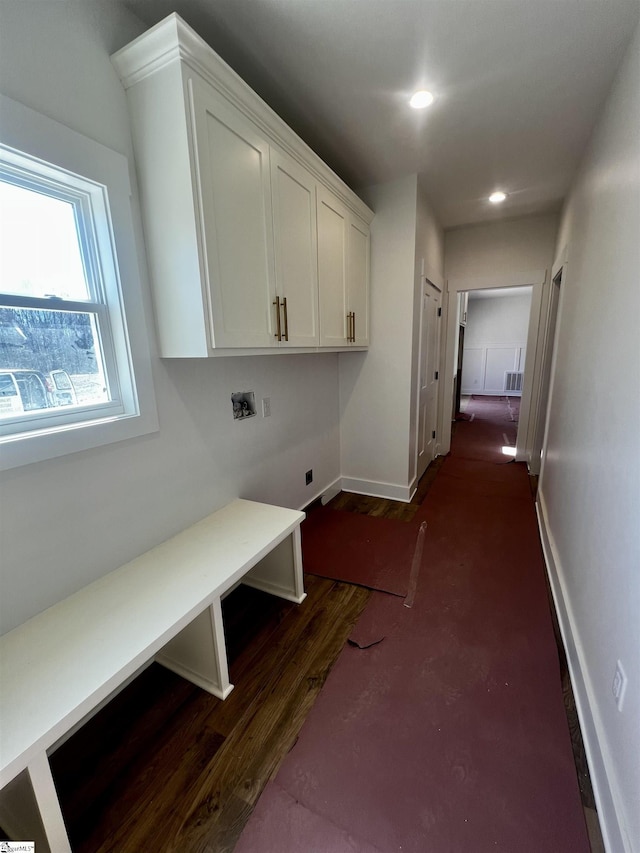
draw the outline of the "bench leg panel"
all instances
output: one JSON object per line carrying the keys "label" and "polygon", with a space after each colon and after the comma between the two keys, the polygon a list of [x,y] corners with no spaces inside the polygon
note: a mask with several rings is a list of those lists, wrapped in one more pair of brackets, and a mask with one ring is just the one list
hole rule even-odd
{"label": "bench leg panel", "polygon": [[51,853],[71,853],[71,847],[46,753],[42,752],[28,765],[27,769],[46,839]]}
{"label": "bench leg panel", "polygon": [[[45,776],[43,786],[42,781],[43,774],[38,765],[39,758],[35,763],[9,782],[0,793],[0,824],[9,837],[16,841],[34,841],[37,853],[57,853],[57,851],[69,851],[70,848],[55,789],[51,792],[51,786]],[[45,754],[44,759],[48,768],[48,761]]]}
{"label": "bench leg panel", "polygon": [[214,602],[175,637],[156,656],[156,661],[177,674],[195,684],[220,699],[225,699],[234,687],[229,682],[226,648],[224,634],[220,599],[216,598]]}
{"label": "bench leg panel", "polygon": [[273,549],[245,575],[242,582],[249,586],[299,604],[307,597],[304,588],[300,527],[297,527],[294,531]]}

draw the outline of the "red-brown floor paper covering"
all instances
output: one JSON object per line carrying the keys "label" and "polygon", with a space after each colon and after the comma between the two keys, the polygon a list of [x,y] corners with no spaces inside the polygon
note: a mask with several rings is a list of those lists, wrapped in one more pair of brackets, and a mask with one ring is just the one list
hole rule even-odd
{"label": "red-brown floor paper covering", "polygon": [[391,519],[375,517],[323,507],[312,511],[302,525],[302,543],[305,572],[360,585],[404,597],[408,593],[411,566],[420,525]]}
{"label": "red-brown floor paper covering", "polygon": [[[252,832],[256,845],[246,849],[259,850],[263,853],[281,853],[281,851],[296,851],[296,853],[384,853],[384,851],[350,835],[295,800],[274,781],[267,786],[252,815]],[[251,843],[248,832],[242,843]]]}
{"label": "red-brown floor paper covering", "polygon": [[[414,605],[407,609],[400,598],[375,592],[352,636],[384,636],[382,641],[363,649],[350,644],[343,649],[302,729],[299,740],[264,793],[237,846],[236,853],[304,853],[315,851],[402,851],[406,853],[588,853],[589,849],[561,691],[559,668],[546,591],[540,545],[526,470],[520,463],[496,464],[499,454],[492,449],[481,462],[475,441],[461,441],[459,429],[473,426],[474,421],[458,425],[452,455],[445,462],[418,514],[428,524]],[[502,441],[503,421],[496,415],[493,439]]]}
{"label": "red-brown floor paper covering", "polygon": [[452,456],[462,452],[465,458],[505,464],[513,460],[513,456],[508,455],[503,451],[503,447],[515,447],[518,423],[513,421],[506,397],[473,396],[467,405],[466,414],[473,416],[472,420],[457,423],[452,448]]}

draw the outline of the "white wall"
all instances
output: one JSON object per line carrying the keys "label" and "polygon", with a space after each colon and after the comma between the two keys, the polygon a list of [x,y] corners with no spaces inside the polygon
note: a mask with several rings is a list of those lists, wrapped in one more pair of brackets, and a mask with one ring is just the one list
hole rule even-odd
{"label": "white wall", "polygon": [[[567,246],[568,262],[562,284],[555,372],[539,496],[543,523],[579,701],[597,789],[612,851],[640,851],[640,396],[638,380],[640,364],[640,237],[640,33],[636,33],[598,126],[564,212],[557,253],[562,261]],[[629,679],[622,712],[617,710],[611,690],[616,661],[620,659]],[[622,840],[617,836],[616,822],[620,824]]]}
{"label": "white wall", "polygon": [[[369,188],[363,197],[376,214],[371,226],[371,344],[367,353],[340,355],[341,464],[343,477],[361,483],[361,489],[371,488],[371,493],[391,495],[395,489],[408,487],[408,442],[410,426],[411,341],[413,320],[413,302],[417,177],[413,175],[391,183]],[[357,489],[357,483],[350,486]]]}
{"label": "white wall", "polygon": [[418,270],[424,265],[424,274],[438,287],[442,286],[444,271],[444,232],[430,203],[426,192],[419,177],[418,183],[415,262]]}
{"label": "white wall", "polygon": [[[238,496],[300,508],[339,477],[338,355],[322,354],[177,361],[153,359],[153,366],[160,425],[160,433],[8,471],[0,482],[2,591],[1,628],[3,632]],[[126,155],[134,169],[125,92],[108,56],[143,31],[143,25],[116,2],[95,0],[90,3],[4,0],[0,6],[0,83],[3,93]],[[241,390],[254,390],[257,398],[271,396],[272,417],[233,421],[230,394]],[[155,338],[136,194],[133,201],[150,336]],[[304,473],[313,467],[314,483],[306,487]]]}
{"label": "white wall", "polygon": [[417,175],[413,175],[390,183],[368,188],[362,196],[376,214],[371,227],[371,344],[367,354],[340,356],[341,457],[344,488],[408,501],[415,472],[415,395],[417,362],[416,293],[419,305],[420,269],[416,270],[416,258],[424,258],[426,270],[442,284],[442,232],[419,187]]}
{"label": "white wall", "polygon": [[524,370],[531,301],[531,288],[522,288],[523,293],[491,296],[476,298],[470,293],[465,333],[462,376],[462,394],[502,394],[504,385],[504,371]]}
{"label": "white wall", "polygon": [[558,216],[554,214],[533,216],[456,228],[445,232],[445,271],[447,279],[499,276],[535,269],[544,269],[551,266],[558,229]]}
{"label": "white wall", "polygon": [[420,325],[424,287],[423,277],[427,278],[437,288],[442,291],[444,287],[444,232],[431,206],[426,193],[418,179],[415,251],[412,367],[411,380],[413,390],[410,412],[409,461],[409,484],[415,483],[417,475],[418,397],[420,346],[419,348]]}
{"label": "white wall", "polygon": [[465,345],[477,346],[483,343],[496,344],[503,344],[515,341],[526,341],[531,300],[531,288],[522,288],[522,293],[474,298],[474,293],[469,296],[467,326],[465,332]]}

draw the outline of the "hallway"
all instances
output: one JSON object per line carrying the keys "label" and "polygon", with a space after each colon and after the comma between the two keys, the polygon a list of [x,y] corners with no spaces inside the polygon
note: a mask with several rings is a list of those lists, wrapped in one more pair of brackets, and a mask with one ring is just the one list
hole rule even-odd
{"label": "hallway", "polygon": [[310,513],[367,514],[373,540],[388,522],[402,528],[414,545],[424,533],[412,608],[406,598],[308,574],[308,599],[300,608],[241,587],[225,602],[231,673],[236,688],[224,704],[154,665],[53,756],[53,770],[76,851],[233,851],[240,853],[346,852],[481,853],[493,850],[545,853],[590,853],[563,699],[560,672],[527,471],[508,454],[516,439],[515,406],[500,398],[470,399],[466,409],[471,418],[456,424],[451,454],[430,466],[411,505],[341,493],[329,506]]}
{"label": "hallway", "polygon": [[426,521],[427,527],[414,606],[407,610],[397,598],[375,591],[309,716],[296,746],[264,793],[238,847],[239,853],[316,849],[320,836],[336,837],[329,849],[368,851],[481,851],[495,849],[527,851],[589,851],[562,697],[558,663],[533,506],[525,465],[513,463],[510,450],[516,443],[517,423],[505,398],[472,398],[466,410],[470,418],[457,424],[450,456],[443,462],[424,501],[415,509],[414,522]]}

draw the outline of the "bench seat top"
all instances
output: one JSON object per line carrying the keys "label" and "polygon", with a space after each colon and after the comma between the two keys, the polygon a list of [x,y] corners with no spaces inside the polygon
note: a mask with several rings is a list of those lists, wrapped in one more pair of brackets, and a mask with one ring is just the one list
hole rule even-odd
{"label": "bench seat top", "polygon": [[251,568],[298,527],[305,516],[300,511],[239,499],[40,613],[0,638],[0,788],[26,768],[33,757],[52,746],[216,599],[242,578]]}

